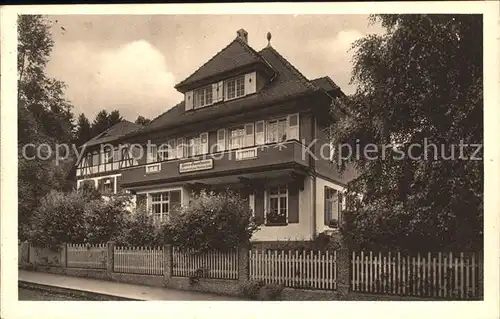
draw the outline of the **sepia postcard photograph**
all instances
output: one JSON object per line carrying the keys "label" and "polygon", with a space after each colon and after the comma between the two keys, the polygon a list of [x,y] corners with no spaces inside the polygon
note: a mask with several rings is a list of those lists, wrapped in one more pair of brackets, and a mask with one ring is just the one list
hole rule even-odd
{"label": "sepia postcard photograph", "polygon": [[[492,2],[382,4],[366,3],[264,4],[81,5],[2,7],[1,199],[2,251],[1,282],[2,318],[130,315],[143,317],[172,315],[178,317],[235,316],[252,318],[290,316],[345,316],[498,318],[498,194],[498,103],[499,67],[498,34],[499,4]],[[84,303],[57,303],[53,301],[79,301]],[[121,301],[111,304],[91,301]]]}

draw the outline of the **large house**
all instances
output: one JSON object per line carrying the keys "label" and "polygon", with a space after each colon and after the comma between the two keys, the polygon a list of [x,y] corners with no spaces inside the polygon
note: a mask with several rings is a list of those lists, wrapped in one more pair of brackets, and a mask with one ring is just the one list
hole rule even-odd
{"label": "large house", "polygon": [[[352,174],[341,175],[331,163],[326,129],[330,123],[329,113],[332,101],[343,94],[340,88],[328,77],[309,80],[269,44],[258,52],[248,45],[248,33],[241,28],[234,40],[175,87],[184,96],[184,100],[156,118],[143,128],[125,126],[132,131],[113,139],[115,147],[122,145],[121,152],[116,148],[112,152],[101,151],[101,156],[94,154],[90,163],[83,161],[79,165],[78,184],[90,178],[99,180],[115,176],[113,191],[126,190],[135,195],[138,207],[145,207],[159,219],[167,218],[175,205],[188,205],[193,194],[202,189],[218,190],[228,188],[239,191],[252,210],[261,228],[254,236],[254,241],[310,240],[321,231],[337,228],[343,203],[342,192]],[[130,145],[141,146],[139,151]]]}

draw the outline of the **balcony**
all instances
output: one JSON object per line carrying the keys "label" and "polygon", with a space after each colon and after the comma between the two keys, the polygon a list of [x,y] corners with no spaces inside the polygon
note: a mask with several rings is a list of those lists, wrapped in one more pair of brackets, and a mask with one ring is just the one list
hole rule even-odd
{"label": "balcony", "polygon": [[246,148],[237,150],[214,153],[196,157],[172,160],[157,163],[138,166],[125,169],[122,173],[121,182],[124,187],[128,187],[150,185],[159,182],[164,183],[186,181],[203,178],[262,171],[269,169],[304,168],[308,167],[308,156],[304,146],[296,141],[291,141],[280,144],[271,144]]}

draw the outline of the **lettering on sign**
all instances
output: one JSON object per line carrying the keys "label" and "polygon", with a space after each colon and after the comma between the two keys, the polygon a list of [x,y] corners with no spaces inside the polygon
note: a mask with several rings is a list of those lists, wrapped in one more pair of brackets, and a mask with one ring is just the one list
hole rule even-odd
{"label": "lettering on sign", "polygon": [[195,171],[208,170],[213,168],[213,159],[206,159],[202,160],[194,161],[182,163],[179,164],[179,173],[191,172]]}

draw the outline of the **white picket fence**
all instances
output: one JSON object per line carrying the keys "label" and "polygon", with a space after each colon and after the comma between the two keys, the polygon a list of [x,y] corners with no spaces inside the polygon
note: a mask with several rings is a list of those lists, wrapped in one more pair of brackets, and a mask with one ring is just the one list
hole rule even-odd
{"label": "white picket fence", "polygon": [[282,284],[287,287],[312,289],[333,290],[337,289],[337,277],[336,252],[307,250],[309,251],[298,251],[272,250],[253,249],[249,251],[249,276],[251,280],[261,280],[268,283]]}
{"label": "white picket fence", "polygon": [[238,253],[236,250],[227,253],[225,252],[213,251],[209,252],[199,253],[189,250],[183,251],[177,247],[173,247],[172,252],[173,261],[172,270],[172,276],[185,277],[197,276],[205,278],[220,279],[238,279]]}
{"label": "white picket fence", "polygon": [[411,256],[395,253],[352,252],[351,269],[351,289],[356,292],[380,293],[406,296],[429,297],[456,299],[476,299],[479,294],[478,273],[481,261],[477,255],[472,254],[432,253]]}
{"label": "white picket fence", "polygon": [[113,272],[155,275],[163,275],[164,271],[164,257],[163,248],[135,247],[114,247],[113,258],[114,258],[113,267]]}
{"label": "white picket fence", "polygon": [[107,245],[105,244],[94,245],[74,244],[67,244],[67,248],[66,259],[67,267],[74,268],[83,268],[102,269],[106,269],[107,265]]}

